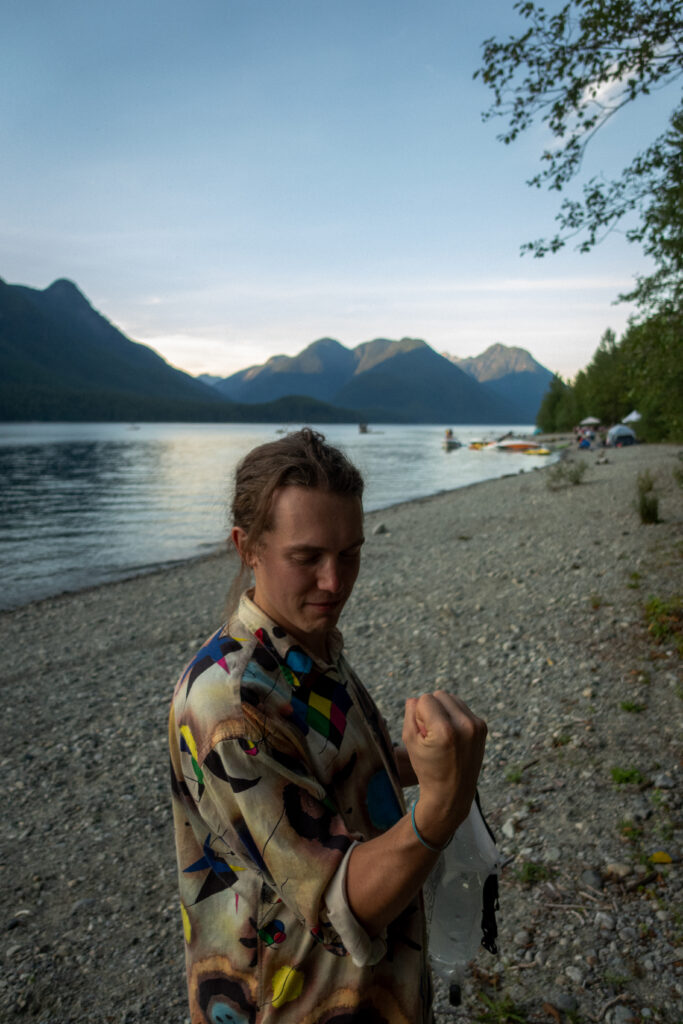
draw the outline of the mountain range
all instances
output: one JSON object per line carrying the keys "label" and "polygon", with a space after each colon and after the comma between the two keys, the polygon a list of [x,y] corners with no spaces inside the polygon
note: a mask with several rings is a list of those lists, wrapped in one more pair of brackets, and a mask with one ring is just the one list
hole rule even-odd
{"label": "mountain range", "polygon": [[524,350],[495,345],[476,358],[463,360],[437,353],[421,339],[405,338],[399,341],[378,338],[349,349],[330,337],[316,340],[296,356],[277,356],[225,378],[210,376],[195,378],[171,366],[150,348],[129,339],[94,308],[72,282],[60,279],[42,291],[21,285],[9,285],[0,279],[0,420],[125,420],[313,422],[532,423],[552,375]]}

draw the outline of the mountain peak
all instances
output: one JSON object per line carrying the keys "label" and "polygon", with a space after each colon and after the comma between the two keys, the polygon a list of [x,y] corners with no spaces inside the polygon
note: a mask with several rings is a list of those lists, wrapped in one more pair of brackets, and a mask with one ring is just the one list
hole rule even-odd
{"label": "mountain peak", "polygon": [[336,339],[329,337],[322,337],[308,345],[306,350],[316,349],[320,348],[332,351],[340,349],[344,349],[347,351],[343,345]]}
{"label": "mountain peak", "polygon": [[52,303],[57,303],[62,307],[78,308],[83,309],[92,310],[91,304],[75,284],[70,280],[65,278],[61,278],[56,280],[41,293]]}
{"label": "mountain peak", "polygon": [[544,368],[534,359],[528,351],[519,347],[512,347],[506,346],[501,343],[494,343],[478,356],[462,358],[443,353],[450,360],[481,383],[487,382],[498,379],[512,373],[535,373]]}
{"label": "mountain peak", "polygon": [[66,278],[60,278],[56,280],[44,290],[47,293],[69,295],[84,297],[74,282]]}

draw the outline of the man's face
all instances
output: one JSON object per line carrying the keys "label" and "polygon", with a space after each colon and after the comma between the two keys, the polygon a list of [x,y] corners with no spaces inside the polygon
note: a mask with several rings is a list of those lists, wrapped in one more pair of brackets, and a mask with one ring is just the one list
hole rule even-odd
{"label": "man's face", "polygon": [[250,561],[254,572],[255,582],[254,601],[268,615],[318,656],[327,657],[327,637],[335,625],[352,590],[359,571],[361,547],[363,543],[363,517],[360,499],[297,486],[286,486],[275,492],[272,511],[272,529],[264,533]]}

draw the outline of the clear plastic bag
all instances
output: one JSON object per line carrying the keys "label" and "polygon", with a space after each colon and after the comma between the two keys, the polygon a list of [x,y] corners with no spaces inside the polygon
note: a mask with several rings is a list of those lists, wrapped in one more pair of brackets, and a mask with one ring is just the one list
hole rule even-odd
{"label": "clear plastic bag", "polygon": [[439,858],[423,887],[429,933],[429,956],[434,972],[450,985],[451,1004],[458,1005],[461,997],[461,989],[467,967],[481,945],[493,953],[497,952],[495,912],[498,892],[497,879],[500,868],[500,861],[494,839],[483,818],[477,803],[473,803],[470,813]]}

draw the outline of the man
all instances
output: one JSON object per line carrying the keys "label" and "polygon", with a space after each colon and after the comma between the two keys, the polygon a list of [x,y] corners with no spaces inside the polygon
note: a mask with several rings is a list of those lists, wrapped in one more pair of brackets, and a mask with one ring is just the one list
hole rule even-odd
{"label": "man", "polygon": [[[440,851],[469,812],[483,756],[486,727],[460,700],[441,691],[406,701],[402,748],[393,748],[377,707],[346,661],[336,624],[358,575],[363,537],[362,478],[346,457],[307,428],[250,452],[237,469],[232,536],[244,568],[253,571],[254,588],[242,595],[237,611],[190,663],[175,689],[170,724],[175,829],[192,1024],[233,1022],[297,1024],[417,1024],[431,1020],[431,994],[421,888]],[[420,797],[411,814],[406,813],[401,786],[420,784]]]}

